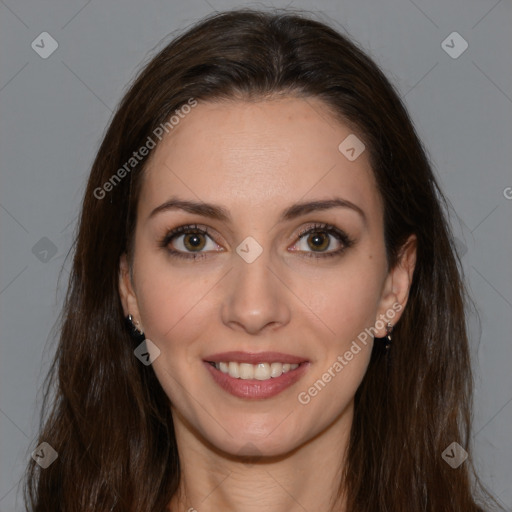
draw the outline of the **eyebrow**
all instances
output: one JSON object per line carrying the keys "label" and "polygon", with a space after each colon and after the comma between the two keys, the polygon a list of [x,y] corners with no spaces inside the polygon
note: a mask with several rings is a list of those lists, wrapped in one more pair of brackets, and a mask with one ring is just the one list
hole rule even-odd
{"label": "eyebrow", "polygon": [[[209,203],[197,202],[175,198],[172,198],[151,211],[149,218],[150,219],[160,213],[168,211],[181,209],[190,213],[195,214],[225,222],[231,222],[232,218],[229,212],[221,206]],[[357,205],[347,200],[340,198],[332,198],[334,199],[319,200],[297,203],[292,205],[284,210],[279,218],[279,222],[289,221],[314,211],[321,211],[336,208],[346,208],[356,212],[360,215],[365,223],[367,219],[364,211]]]}

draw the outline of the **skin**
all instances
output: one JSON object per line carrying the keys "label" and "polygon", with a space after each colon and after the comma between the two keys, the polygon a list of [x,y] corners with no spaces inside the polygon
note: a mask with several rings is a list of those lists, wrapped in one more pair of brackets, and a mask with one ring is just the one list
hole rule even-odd
{"label": "skin", "polygon": [[[373,339],[364,346],[333,379],[304,406],[297,397],[313,385],[351,345],[358,335],[399,304],[403,307],[393,315],[392,324],[396,324],[407,301],[416,255],[414,237],[406,244],[399,265],[388,270],[384,246],[383,206],[365,151],[352,163],[337,148],[352,131],[331,117],[325,105],[318,100],[288,97],[254,102],[237,101],[199,103],[156,148],[148,164],[138,205],[132,273],[126,255],[120,259],[119,290],[125,314],[132,314],[148,338],[162,350],[152,366],[170,400],[182,468],[180,487],[170,505],[173,511],[226,512],[330,510],[330,499],[338,486],[353,417],[353,398],[368,366]],[[275,397],[259,400],[236,398],[219,387],[202,364],[208,355],[233,350],[252,352],[275,351],[298,355],[311,362],[308,371],[298,382]],[[195,223],[211,229],[213,234],[199,239],[204,258],[196,260],[173,257],[158,243],[171,228]],[[228,211],[232,220],[227,222],[176,209],[164,211],[150,217],[151,211],[172,197],[218,204]],[[293,220],[278,221],[282,210],[297,202],[328,199],[338,196],[362,208],[365,218],[352,209],[339,207],[307,213]],[[299,232],[315,223],[329,223],[344,231],[355,242],[340,255],[322,258],[306,257],[336,250],[344,245],[330,234],[320,239],[321,250],[312,241],[315,233],[298,238]],[[235,250],[248,235],[254,238],[264,250],[254,262],[248,264]],[[193,255],[190,235],[178,235],[167,247]],[[342,499],[335,510],[345,510]],[[385,337],[385,326],[376,335]]]}

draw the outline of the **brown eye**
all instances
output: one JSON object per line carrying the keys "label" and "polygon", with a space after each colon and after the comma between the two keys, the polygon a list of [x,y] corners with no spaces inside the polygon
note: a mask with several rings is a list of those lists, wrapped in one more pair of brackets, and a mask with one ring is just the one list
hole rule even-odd
{"label": "brown eye", "polygon": [[340,256],[355,243],[346,233],[335,226],[328,224],[317,224],[305,229],[298,235],[298,242],[290,249],[295,252],[301,253],[301,256],[320,258],[336,256]]}
{"label": "brown eye", "polygon": [[315,250],[323,251],[328,248],[330,244],[329,235],[323,232],[318,232],[311,234],[307,238],[308,246]]}
{"label": "brown eye", "polygon": [[[297,245],[297,251],[310,252],[332,254],[337,251],[335,249],[342,250],[346,245],[343,239],[335,233],[331,233],[325,230],[315,229],[311,229],[300,235],[300,239]],[[335,251],[326,251],[330,248],[334,248]]]}
{"label": "brown eye", "polygon": [[202,228],[196,225],[184,225],[171,230],[167,233],[159,243],[160,247],[164,248],[171,256],[187,258],[195,260],[201,258],[207,257],[210,252],[222,252],[222,247],[217,244],[209,233],[206,228]]}
{"label": "brown eye", "polygon": [[193,251],[195,250],[199,250],[203,249],[206,244],[205,236],[200,233],[191,233],[183,235],[183,244],[187,250]]}

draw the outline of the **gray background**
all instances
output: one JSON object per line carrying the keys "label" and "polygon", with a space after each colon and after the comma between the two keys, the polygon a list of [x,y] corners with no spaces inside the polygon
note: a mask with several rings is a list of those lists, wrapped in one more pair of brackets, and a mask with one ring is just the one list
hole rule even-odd
{"label": "gray background", "polygon": [[[0,260],[1,353],[0,365],[0,512],[23,510],[18,483],[36,440],[41,386],[54,345],[52,329],[63,300],[70,259],[64,260],[70,246],[88,170],[113,110],[140,65],[171,36],[212,11],[259,4],[220,0],[160,1],[78,0],[56,1],[0,0],[0,47],[2,52],[0,83],[1,177],[0,200],[1,249]],[[362,0],[266,3],[279,7],[306,8],[350,35],[366,49],[400,90],[454,210],[452,219],[469,287],[479,312],[469,318],[476,382],[473,454],[484,480],[506,508],[512,510],[512,373],[509,366],[512,360],[512,280],[510,223],[512,212],[512,114],[512,6],[509,0],[388,0],[380,3]],[[455,60],[440,45],[455,30],[470,44],[467,50]],[[45,30],[58,42],[58,49],[44,60],[30,45]],[[447,41],[457,51],[461,44]]]}

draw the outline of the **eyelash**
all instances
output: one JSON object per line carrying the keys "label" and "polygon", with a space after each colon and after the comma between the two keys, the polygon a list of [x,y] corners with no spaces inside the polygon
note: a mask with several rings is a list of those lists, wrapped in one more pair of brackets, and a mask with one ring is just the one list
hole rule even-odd
{"label": "eyelash", "polygon": [[[299,251],[303,257],[312,257],[318,259],[330,257],[339,256],[354,244],[354,240],[350,238],[347,234],[331,224],[321,223],[316,223],[313,225],[309,226],[300,232],[297,237],[299,240],[306,235],[319,232],[325,233],[331,235],[343,244],[339,250],[324,253],[306,252]],[[176,257],[195,260],[206,257],[207,253],[186,253],[167,248],[171,241],[176,237],[183,234],[201,234],[213,239],[207,227],[199,227],[197,224],[180,226],[169,231],[166,234],[159,242],[159,246],[167,250],[172,257]]]}

